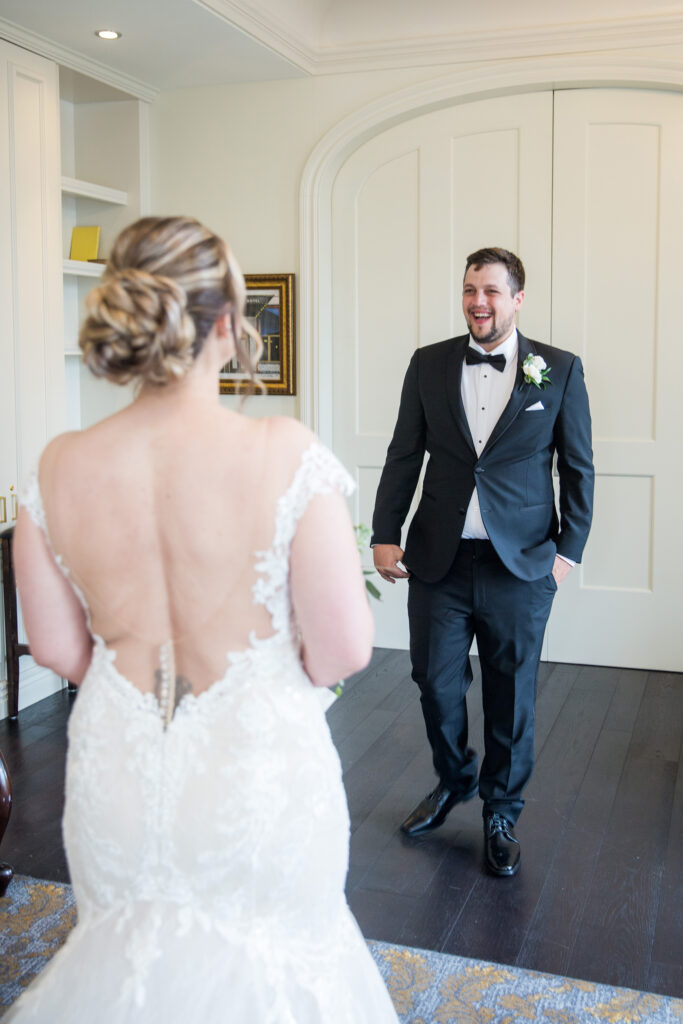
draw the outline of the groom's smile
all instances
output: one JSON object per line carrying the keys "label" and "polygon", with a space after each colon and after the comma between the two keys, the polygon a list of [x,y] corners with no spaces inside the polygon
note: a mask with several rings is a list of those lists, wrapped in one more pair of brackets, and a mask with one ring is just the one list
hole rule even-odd
{"label": "groom's smile", "polygon": [[472,338],[480,345],[490,351],[509,337],[515,325],[515,316],[524,299],[524,291],[513,293],[506,268],[501,264],[484,264],[477,269],[473,266],[469,267],[464,278],[462,308]]}

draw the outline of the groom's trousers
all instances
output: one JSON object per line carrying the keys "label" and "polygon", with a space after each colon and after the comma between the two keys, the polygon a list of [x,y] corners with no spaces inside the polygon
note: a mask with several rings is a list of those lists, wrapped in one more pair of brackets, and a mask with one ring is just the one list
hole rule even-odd
{"label": "groom's trousers", "polygon": [[420,688],[423,713],[437,775],[456,795],[470,792],[477,779],[477,755],[469,748],[466,694],[473,677],[468,652],[476,636],[482,679],[485,754],[479,775],[479,794],[484,804],[484,812],[499,812],[514,824],[523,808],[522,793],[533,771],[536,685],[543,636],[557,586],[552,574],[530,582],[515,577],[499,559],[490,541],[462,540],[447,576],[436,583],[425,583],[413,575],[409,582],[410,647],[413,678]]}

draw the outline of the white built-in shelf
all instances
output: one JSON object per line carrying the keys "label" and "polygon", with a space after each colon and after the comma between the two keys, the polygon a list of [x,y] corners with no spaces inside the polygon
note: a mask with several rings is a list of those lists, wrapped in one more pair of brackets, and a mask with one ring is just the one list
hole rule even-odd
{"label": "white built-in shelf", "polygon": [[117,205],[128,205],[128,196],[127,192],[64,176],[61,180],[61,189],[63,194],[73,196],[92,199],[105,203]]}
{"label": "white built-in shelf", "polygon": [[104,264],[77,260],[65,259],[63,262],[63,274],[68,275],[95,278],[101,276],[105,266]]}

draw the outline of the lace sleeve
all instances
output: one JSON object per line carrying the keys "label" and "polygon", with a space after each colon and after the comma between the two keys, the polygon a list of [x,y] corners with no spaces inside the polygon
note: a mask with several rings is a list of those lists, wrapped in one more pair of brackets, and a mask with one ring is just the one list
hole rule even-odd
{"label": "lace sleeve", "polygon": [[47,535],[47,524],[41,495],[39,487],[37,470],[33,469],[28,475],[24,481],[20,494],[20,503],[26,510],[34,522],[41,530],[46,537]]}
{"label": "lace sleeve", "polygon": [[291,542],[298,523],[311,499],[315,496],[337,491],[346,496],[350,495],[355,489],[355,482],[341,463],[331,451],[318,442],[313,442],[302,454],[301,462],[290,486],[277,502],[276,542],[287,545]]}
{"label": "lace sleeve", "polygon": [[313,442],[302,454],[301,461],[290,486],[277,501],[273,544],[267,551],[257,551],[255,567],[260,576],[253,589],[254,602],[265,604],[271,614],[276,631],[285,627],[289,620],[289,608],[286,598],[289,569],[289,549],[299,521],[311,499],[315,496],[336,491],[348,496],[356,487],[350,475],[335,456],[319,442]]}

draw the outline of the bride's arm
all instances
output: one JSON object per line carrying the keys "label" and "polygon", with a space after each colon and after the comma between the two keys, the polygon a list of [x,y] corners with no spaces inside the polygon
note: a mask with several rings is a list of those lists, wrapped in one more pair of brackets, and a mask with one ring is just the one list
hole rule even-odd
{"label": "bride's arm", "polygon": [[303,638],[303,659],[306,670],[315,686],[330,686],[366,666],[371,656],[374,633],[374,623],[368,602],[358,553],[346,501],[338,492],[315,496],[310,502],[298,525],[291,547],[291,588],[295,616]]}
{"label": "bride's arm", "polygon": [[42,532],[24,508],[20,508],[13,539],[13,559],[22,612],[32,657],[38,664],[51,669],[61,676],[77,684],[82,681],[91,659],[92,639],[88,630],[84,611],[73,590],[56,564]]}

